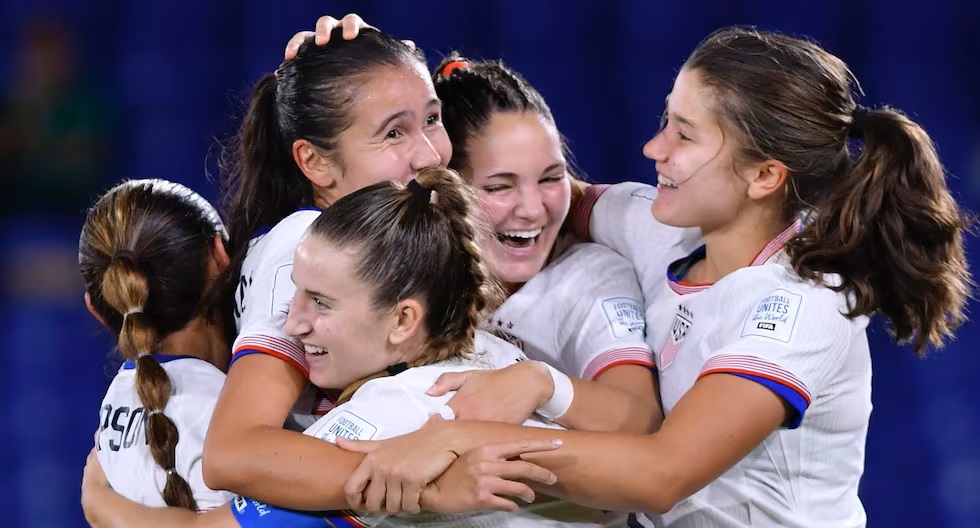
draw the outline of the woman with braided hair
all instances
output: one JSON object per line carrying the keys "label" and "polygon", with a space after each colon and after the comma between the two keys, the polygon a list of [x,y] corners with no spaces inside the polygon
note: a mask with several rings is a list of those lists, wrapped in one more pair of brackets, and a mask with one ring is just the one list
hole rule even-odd
{"label": "woman with braided hair", "polygon": [[229,260],[224,248],[226,232],[213,206],[185,186],[161,180],[132,180],[111,189],[90,209],[79,242],[79,264],[86,288],[85,301],[91,313],[118,337],[118,351],[126,360],[111,384],[103,401],[97,440],[98,457],[114,490],[136,501],[150,506],[178,506],[194,511],[211,509],[229,500],[230,494],[209,489],[202,479],[202,456],[204,439],[230,357],[210,291]]}

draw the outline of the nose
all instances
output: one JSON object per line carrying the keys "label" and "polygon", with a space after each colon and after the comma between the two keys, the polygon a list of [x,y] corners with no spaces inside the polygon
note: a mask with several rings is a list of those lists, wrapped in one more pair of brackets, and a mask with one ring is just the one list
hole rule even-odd
{"label": "nose", "polygon": [[663,135],[663,131],[660,131],[644,145],[642,151],[644,156],[649,159],[659,162],[665,162],[667,159],[667,151]]}
{"label": "nose", "polygon": [[294,296],[291,302],[284,327],[286,334],[294,338],[299,338],[309,334],[312,330],[312,325],[310,322],[302,303],[298,298],[300,294],[298,291]]}
{"label": "nose", "polygon": [[546,215],[546,208],[539,189],[535,183],[534,185],[518,187],[518,200],[515,209],[515,215],[523,219],[533,221],[538,220]]}
{"label": "nose", "polygon": [[427,168],[433,167],[444,166],[443,161],[441,156],[435,148],[429,137],[425,133],[420,134],[421,141],[415,142],[415,149],[411,161],[411,166],[412,170],[417,172]]}

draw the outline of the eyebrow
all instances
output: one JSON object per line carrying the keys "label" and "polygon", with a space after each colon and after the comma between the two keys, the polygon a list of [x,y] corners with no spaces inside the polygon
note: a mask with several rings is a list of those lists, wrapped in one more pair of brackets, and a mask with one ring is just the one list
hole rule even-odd
{"label": "eyebrow", "polygon": [[[391,115],[381,123],[381,124],[374,133],[374,135],[379,135],[394,121],[411,114],[410,110],[404,110]],[[426,108],[434,106],[441,108],[442,102],[436,98],[432,98],[426,104]]]}
{"label": "eyebrow", "polygon": [[[509,178],[511,179],[519,177],[516,173],[510,172],[502,172],[489,175],[488,178],[493,178],[497,177],[502,178]],[[541,174],[546,174],[560,168],[566,168],[566,163],[557,162],[549,166],[543,170]]]}
{"label": "eyebrow", "polygon": [[406,116],[410,114],[410,111],[404,110],[391,115],[386,119],[380,125],[375,132],[374,135],[379,135],[383,133],[392,122],[396,120]]}
{"label": "eyebrow", "polygon": [[[335,302],[337,300],[328,295],[323,294],[319,292],[311,290],[304,288],[298,288],[296,289],[301,290],[308,295],[322,298],[331,302]],[[291,273],[290,279],[295,286],[295,281]]]}
{"label": "eyebrow", "polygon": [[682,116],[678,114],[674,113],[668,113],[668,118],[671,118],[679,122],[683,125],[688,126],[686,127],[696,128],[693,122]]}

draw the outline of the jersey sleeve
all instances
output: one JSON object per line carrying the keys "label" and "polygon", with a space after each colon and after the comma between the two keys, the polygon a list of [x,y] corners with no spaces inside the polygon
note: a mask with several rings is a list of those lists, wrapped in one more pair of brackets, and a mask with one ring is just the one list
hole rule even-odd
{"label": "jersey sleeve", "polygon": [[270,355],[286,361],[308,376],[308,365],[303,351],[296,342],[285,334],[284,329],[289,305],[295,292],[295,286],[292,281],[293,254],[305,230],[297,227],[287,230],[285,225],[282,229],[274,229],[265,237],[277,237],[270,241],[254,268],[243,271],[242,280],[248,283],[240,307],[242,311],[240,330],[233,347],[232,363],[242,356],[257,353]]}
{"label": "jersey sleeve", "polygon": [[798,288],[788,286],[772,290],[754,302],[742,321],[737,339],[706,359],[698,378],[715,373],[728,373],[762,384],[784,399],[796,412],[787,423],[787,428],[797,428],[802,421],[814,395],[821,392],[847,351],[854,328],[841,314],[837,294],[828,289]]}
{"label": "jersey sleeve", "polygon": [[380,378],[367,383],[357,390],[350,400],[334,408],[307,429],[304,433],[335,444],[338,435],[353,440],[382,440],[419,430],[429,418],[431,413],[408,391],[395,378]]}
{"label": "jersey sleeve", "polygon": [[573,288],[567,290],[575,297],[558,303],[554,324],[558,325],[557,339],[559,348],[559,358],[565,372],[586,380],[593,380],[611,367],[630,364],[654,368],[653,354],[645,339],[645,319],[643,298],[635,270],[626,259],[605,247],[594,244],[579,247],[563,264],[569,267],[572,276],[583,275],[576,279],[563,281],[572,283]]}

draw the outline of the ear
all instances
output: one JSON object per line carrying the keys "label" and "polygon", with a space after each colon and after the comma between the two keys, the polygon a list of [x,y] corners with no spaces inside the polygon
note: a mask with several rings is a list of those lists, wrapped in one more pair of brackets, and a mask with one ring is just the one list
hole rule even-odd
{"label": "ear", "polygon": [[787,183],[788,173],[787,167],[781,162],[774,160],[766,160],[755,167],[749,176],[747,189],[749,197],[755,200],[761,200],[783,189]]}
{"label": "ear", "polygon": [[101,324],[108,329],[108,326],[105,321],[102,317],[95,309],[91,302],[90,294],[87,291],[84,295],[84,299],[86,307],[90,314]]}
{"label": "ear", "polygon": [[230,264],[230,258],[226,250],[223,239],[221,235],[215,235],[213,241],[213,245],[211,257],[214,271],[219,273],[225,270]]}
{"label": "ear", "polygon": [[401,345],[418,333],[422,321],[424,317],[424,310],[420,303],[414,299],[408,298],[397,303],[394,310],[395,323],[389,332],[388,341],[394,345]]}
{"label": "ear", "polygon": [[341,167],[318,148],[306,139],[297,139],[292,146],[292,153],[294,161],[306,177],[317,187],[332,189],[338,185],[342,174]]}

